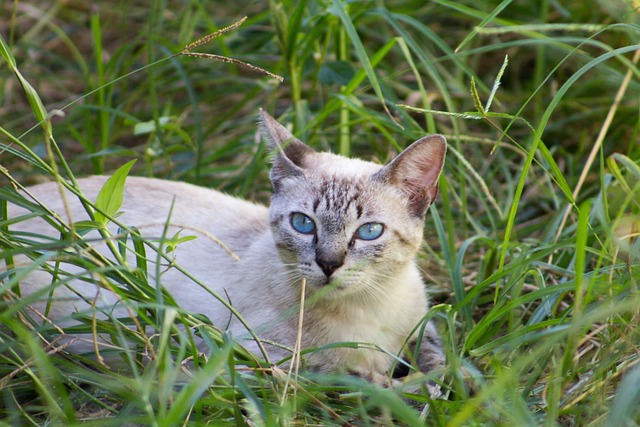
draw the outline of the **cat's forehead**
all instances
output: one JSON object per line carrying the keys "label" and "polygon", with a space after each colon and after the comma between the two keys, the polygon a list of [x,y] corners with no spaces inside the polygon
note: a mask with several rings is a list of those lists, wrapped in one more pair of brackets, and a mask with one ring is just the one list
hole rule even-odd
{"label": "cat's forehead", "polygon": [[336,219],[349,217],[359,219],[364,216],[369,216],[379,209],[379,205],[387,194],[380,182],[371,177],[383,167],[374,163],[355,159],[349,159],[328,153],[317,153],[317,155],[309,156],[305,169],[310,199],[306,201],[312,213]]}
{"label": "cat's forehead", "polygon": [[309,156],[305,159],[305,169],[312,172],[318,176],[323,176],[328,178],[345,179],[353,179],[369,177],[382,168],[382,166],[371,162],[353,158],[348,158],[330,153],[321,152],[323,153],[315,153]]}
{"label": "cat's forehead", "polygon": [[362,214],[365,206],[364,199],[367,192],[366,181],[359,179],[333,176],[333,178],[327,177],[315,183],[314,194],[311,208],[314,213],[327,212],[334,214],[342,213],[346,213],[352,210],[356,212],[359,218]]}
{"label": "cat's forehead", "polygon": [[272,202],[275,202],[276,210],[283,209],[287,211],[301,211],[314,215],[328,224],[343,225],[347,222],[379,215],[394,209],[396,205],[402,204],[398,192],[373,176],[384,167],[375,163],[341,156],[329,153],[317,152],[305,156],[301,166],[304,173],[300,176],[293,175],[288,179],[281,181],[277,191],[272,194]]}

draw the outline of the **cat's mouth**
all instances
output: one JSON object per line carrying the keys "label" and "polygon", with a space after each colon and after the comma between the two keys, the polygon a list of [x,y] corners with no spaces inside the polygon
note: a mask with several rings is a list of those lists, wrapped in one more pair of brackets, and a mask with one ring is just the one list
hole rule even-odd
{"label": "cat's mouth", "polygon": [[328,292],[341,291],[347,288],[347,284],[345,282],[342,278],[335,275],[329,276],[323,276],[317,280],[315,282],[316,287],[324,289]]}
{"label": "cat's mouth", "polygon": [[333,300],[340,297],[342,295],[347,291],[347,286],[338,279],[330,277],[316,277],[315,280],[307,280],[307,297],[313,296],[313,301],[324,300]]}
{"label": "cat's mouth", "polygon": [[320,289],[326,289],[327,291],[344,289],[346,287],[344,281],[337,277],[333,275],[329,276],[323,275],[312,275],[306,277],[307,286],[311,288]]}

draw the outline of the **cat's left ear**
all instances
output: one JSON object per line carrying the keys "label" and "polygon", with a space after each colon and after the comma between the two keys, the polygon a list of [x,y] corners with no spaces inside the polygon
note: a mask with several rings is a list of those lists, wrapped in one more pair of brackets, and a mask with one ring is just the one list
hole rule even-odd
{"label": "cat's left ear", "polygon": [[304,159],[307,156],[316,152],[314,150],[293,136],[290,131],[276,120],[264,110],[260,109],[261,126],[263,135],[267,141],[270,148],[274,153],[271,174],[271,180],[275,190],[277,188],[277,184],[280,179],[303,174]]}
{"label": "cat's left ear", "polygon": [[429,206],[435,198],[438,192],[438,180],[444,165],[447,146],[446,139],[441,135],[429,135],[418,140],[412,144],[401,153],[390,163],[374,175],[374,178],[392,185],[408,196],[411,213],[417,216],[423,216]]}

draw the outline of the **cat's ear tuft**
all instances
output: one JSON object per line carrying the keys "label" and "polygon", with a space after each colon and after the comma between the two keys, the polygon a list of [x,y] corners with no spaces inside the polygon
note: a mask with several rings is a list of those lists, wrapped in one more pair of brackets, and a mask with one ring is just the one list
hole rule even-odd
{"label": "cat's ear tuft", "polygon": [[408,196],[411,213],[417,216],[423,216],[429,206],[435,198],[438,192],[438,180],[444,164],[447,147],[446,140],[442,135],[430,135],[417,140],[396,157],[392,162],[376,173],[374,177],[394,186]]}
{"label": "cat's ear tuft", "polygon": [[260,110],[260,118],[262,134],[273,154],[273,163],[271,171],[271,180],[275,191],[277,188],[277,184],[282,178],[301,175],[303,174],[304,161],[305,157],[315,152],[315,151],[293,136],[289,130],[261,108]]}

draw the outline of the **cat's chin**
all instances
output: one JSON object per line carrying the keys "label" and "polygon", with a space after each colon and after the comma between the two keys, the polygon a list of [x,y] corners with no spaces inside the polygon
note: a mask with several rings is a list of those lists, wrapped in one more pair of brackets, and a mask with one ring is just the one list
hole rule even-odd
{"label": "cat's chin", "polygon": [[306,288],[307,286],[307,296],[313,296],[313,299],[319,300],[320,299],[328,301],[342,299],[367,293],[367,287],[352,277],[346,278],[340,276],[328,278],[325,276],[319,276],[315,277],[307,277]]}
{"label": "cat's chin", "polygon": [[308,297],[312,295],[314,299],[330,299],[338,296],[345,292],[345,285],[340,281],[333,278],[328,278],[325,276],[320,276],[312,277],[306,276],[306,292]]}

